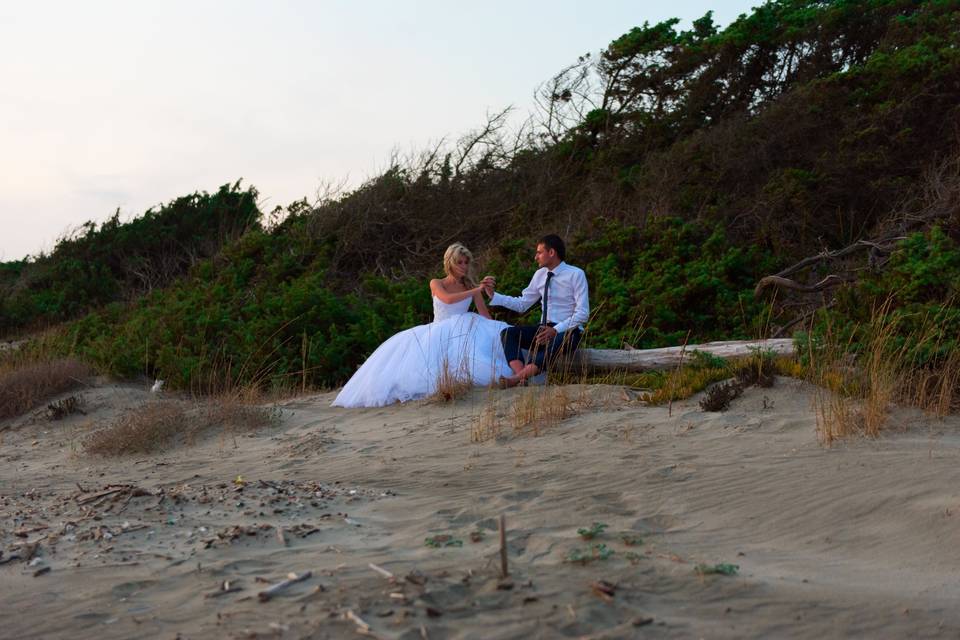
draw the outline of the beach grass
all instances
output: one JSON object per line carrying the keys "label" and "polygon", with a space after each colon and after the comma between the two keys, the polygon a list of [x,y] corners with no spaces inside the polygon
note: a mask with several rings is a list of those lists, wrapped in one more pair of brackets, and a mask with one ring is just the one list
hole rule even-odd
{"label": "beach grass", "polygon": [[51,398],[57,395],[81,386],[83,379],[94,373],[91,367],[73,358],[62,358],[7,356],[0,363],[0,419],[6,419],[18,416],[38,407]]}

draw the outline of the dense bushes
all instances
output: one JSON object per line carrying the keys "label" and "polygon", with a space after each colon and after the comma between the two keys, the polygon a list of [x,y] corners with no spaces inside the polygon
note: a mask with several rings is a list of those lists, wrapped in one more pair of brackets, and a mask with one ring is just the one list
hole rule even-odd
{"label": "dense bushes", "polygon": [[819,313],[812,328],[812,337],[815,345],[834,343],[848,344],[851,352],[861,352],[879,329],[890,335],[889,349],[903,352],[905,358],[921,367],[938,367],[960,348],[960,245],[936,226],[925,232],[912,234],[902,242],[884,269],[863,278],[855,285],[843,288],[837,295],[835,308]]}
{"label": "dense bushes", "polygon": [[204,192],[178,198],[156,210],[152,209],[128,222],[120,222],[118,213],[102,224],[87,222],[75,232],[59,241],[51,253],[31,260],[4,264],[0,274],[0,332],[63,321],[111,302],[129,299],[167,285],[200,260],[215,255],[224,244],[259,225],[260,212],[257,207],[255,189],[241,190],[239,183],[225,185],[212,195]]}
{"label": "dense bushes", "polygon": [[[427,278],[438,275],[441,252],[452,241],[466,242],[506,291],[520,291],[533,269],[531,240],[545,232],[559,232],[569,240],[571,261],[585,268],[590,278],[594,311],[587,340],[595,347],[640,347],[764,335],[769,309],[753,297],[753,284],[791,261],[844,246],[879,229],[899,228],[907,213],[927,202],[926,171],[957,152],[960,93],[960,0],[771,0],[721,30],[706,16],[685,32],[673,20],[631,29],[594,58],[586,56],[544,85],[539,102],[542,117],[519,137],[506,136],[503,113],[452,146],[393,162],[388,170],[354,190],[311,206],[298,202],[284,221],[268,231],[259,226],[254,191],[225,186],[218,193],[189,196],[127,224],[87,225],[45,257],[0,268],[0,331],[77,316],[94,307],[101,309],[69,326],[59,345],[121,375],[148,374],[167,378],[173,385],[208,389],[250,380],[331,385],[342,381],[383,339],[401,328],[430,320]],[[871,309],[887,304],[905,337],[932,318],[940,327],[960,329],[954,306],[960,214],[940,216],[942,227],[910,237],[880,270],[858,270],[860,282],[841,288],[832,312],[817,319],[814,334],[830,326],[855,340]],[[792,308],[780,306],[773,318],[787,324]],[[957,345],[945,338],[937,343],[938,354]]]}
{"label": "dense bushes", "polygon": [[[430,320],[432,311],[426,278],[391,279],[368,275],[346,290],[334,287],[321,258],[298,270],[285,263],[292,254],[287,234],[250,232],[216,259],[198,265],[190,276],[127,307],[115,305],[73,323],[60,339],[64,348],[74,344],[77,354],[108,371],[125,376],[144,374],[167,379],[172,385],[206,391],[240,383],[332,385],[343,382],[378,344],[400,329]],[[597,230],[593,240],[578,242],[570,259],[584,266],[592,283],[596,312],[590,326],[589,345],[620,347],[626,340],[643,347],[671,344],[691,332],[691,340],[755,335],[761,307],[753,301],[751,286],[771,260],[755,252],[728,246],[721,231],[669,219],[643,232],[611,223]],[[529,242],[512,242],[501,247],[489,266],[504,292],[518,294],[535,269]],[[503,318],[515,318],[508,312],[498,312]]]}

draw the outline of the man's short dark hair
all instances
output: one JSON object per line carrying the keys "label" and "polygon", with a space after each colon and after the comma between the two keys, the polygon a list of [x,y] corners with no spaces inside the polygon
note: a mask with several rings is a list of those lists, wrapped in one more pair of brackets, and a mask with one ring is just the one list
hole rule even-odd
{"label": "man's short dark hair", "polygon": [[548,249],[554,249],[561,261],[565,260],[565,245],[563,240],[558,236],[554,234],[548,234],[538,240],[538,244],[544,245]]}

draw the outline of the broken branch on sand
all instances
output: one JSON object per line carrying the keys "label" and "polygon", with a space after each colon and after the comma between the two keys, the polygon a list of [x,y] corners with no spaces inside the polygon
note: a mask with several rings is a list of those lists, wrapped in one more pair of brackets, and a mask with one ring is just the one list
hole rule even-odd
{"label": "broken branch on sand", "polygon": [[83,505],[120,492],[130,488],[125,486],[110,489],[77,499],[77,504]]}
{"label": "broken branch on sand", "polygon": [[347,610],[344,615],[348,619],[356,624],[358,628],[358,631],[364,632],[369,632],[371,626],[351,610]]}
{"label": "broken branch on sand", "polygon": [[389,571],[373,563],[368,563],[368,567],[381,575],[389,580],[395,580],[395,576]]}
{"label": "broken branch on sand", "polygon": [[242,590],[242,587],[230,582],[229,580],[224,580],[221,584],[218,590],[205,594],[204,598],[216,598],[230,593],[234,593]]}
{"label": "broken branch on sand", "polygon": [[501,577],[506,579],[509,575],[508,566],[508,560],[506,542],[506,532],[505,517],[502,513],[499,517],[499,535],[500,549],[501,571]]}
{"label": "broken branch on sand", "polygon": [[289,573],[287,579],[271,586],[264,590],[258,593],[258,597],[261,602],[266,602],[276,595],[285,590],[294,584],[309,579],[312,575],[312,571],[306,571],[301,574]]}

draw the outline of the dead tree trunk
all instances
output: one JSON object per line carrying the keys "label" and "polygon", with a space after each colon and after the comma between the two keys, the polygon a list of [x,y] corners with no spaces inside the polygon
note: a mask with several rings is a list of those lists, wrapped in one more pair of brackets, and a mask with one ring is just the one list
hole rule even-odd
{"label": "dead tree trunk", "polygon": [[571,364],[588,371],[601,372],[637,372],[674,369],[679,365],[682,352],[685,363],[690,361],[692,351],[699,351],[723,358],[748,357],[758,350],[762,352],[771,351],[779,355],[792,355],[794,351],[793,339],[769,339],[771,340],[711,342],[699,345],[687,345],[685,349],[681,346],[643,350],[581,349],[576,351]]}

